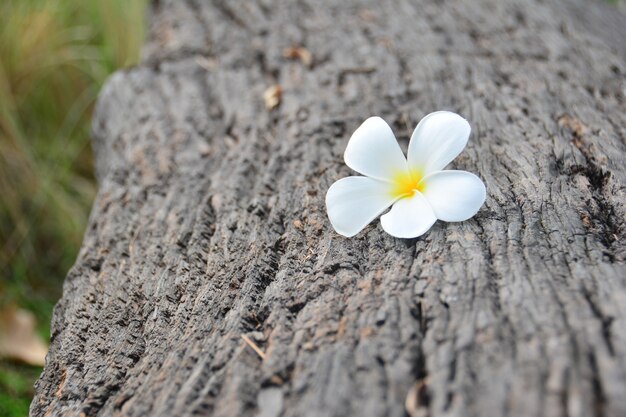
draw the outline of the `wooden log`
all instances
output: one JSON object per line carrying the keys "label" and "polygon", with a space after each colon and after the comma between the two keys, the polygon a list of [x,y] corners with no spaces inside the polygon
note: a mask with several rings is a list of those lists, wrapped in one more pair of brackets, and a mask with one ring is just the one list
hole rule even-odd
{"label": "wooden log", "polygon": [[[375,1],[201,0],[159,0],[150,6],[150,31],[141,65],[115,74],[102,90],[93,122],[100,189],[80,254],[67,279],[53,318],[51,348],[31,408],[31,416],[541,416],[626,416],[626,292],[625,241],[626,118],[624,40],[625,16],[598,2],[519,0]],[[351,173],[341,158],[350,135],[367,116],[380,115],[389,122],[405,148],[414,125],[427,113],[442,109],[454,110],[469,120],[474,130],[468,146],[451,166],[477,173],[487,185],[487,202],[475,217],[463,223],[438,223],[422,238],[402,241],[385,234],[377,221],[351,240],[334,233],[325,214],[324,195],[332,182]],[[280,85],[280,103],[269,110],[264,102],[264,91]],[[593,21],[614,23],[590,27],[580,10],[593,10]]]}

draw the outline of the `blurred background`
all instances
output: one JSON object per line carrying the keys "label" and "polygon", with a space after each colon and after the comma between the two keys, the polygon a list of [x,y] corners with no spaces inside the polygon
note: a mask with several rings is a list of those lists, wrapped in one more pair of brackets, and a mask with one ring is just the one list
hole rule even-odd
{"label": "blurred background", "polygon": [[93,158],[90,145],[90,119],[95,99],[102,84],[114,70],[137,63],[144,35],[146,0],[0,0],[0,417],[26,416],[33,393],[33,383],[40,374],[49,338],[52,309],[61,294],[63,281],[77,254],[97,187],[93,173]]}

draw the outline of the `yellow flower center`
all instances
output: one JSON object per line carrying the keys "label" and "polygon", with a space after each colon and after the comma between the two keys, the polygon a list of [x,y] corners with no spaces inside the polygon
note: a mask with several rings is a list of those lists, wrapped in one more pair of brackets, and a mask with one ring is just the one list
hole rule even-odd
{"label": "yellow flower center", "polygon": [[423,175],[420,171],[409,169],[411,170],[398,172],[393,178],[393,185],[392,194],[394,198],[402,198],[414,196],[415,191],[423,192],[425,188],[425,184],[423,181],[422,183]]}

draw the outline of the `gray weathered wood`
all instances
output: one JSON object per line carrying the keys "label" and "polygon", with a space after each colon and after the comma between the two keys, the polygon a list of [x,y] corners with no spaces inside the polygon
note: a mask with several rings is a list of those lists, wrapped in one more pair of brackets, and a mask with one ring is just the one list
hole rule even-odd
{"label": "gray weathered wood", "polygon": [[[602,38],[623,34],[581,24],[580,2],[525,0],[374,1],[198,0],[154,2],[150,14],[151,29],[140,66],[115,74],[102,91],[93,124],[100,190],[80,254],[65,283],[63,297],[55,308],[51,349],[31,409],[32,416],[404,416],[626,416],[626,297],[625,238],[626,64],[619,48],[626,40]],[[461,113],[474,126],[470,144],[453,166],[476,173],[487,183],[488,200],[475,218],[462,223],[438,223],[422,238],[405,241],[386,236],[377,221],[352,240],[343,238],[331,230],[324,208],[324,195],[332,182],[351,173],[341,158],[351,132],[369,115],[380,115],[391,123],[405,147],[412,128],[423,115],[441,108]],[[589,2],[597,22],[620,22],[626,28],[626,19],[608,7]],[[284,47],[304,46],[314,55],[311,67],[282,56]],[[263,105],[263,91],[277,83],[283,87],[282,104],[269,112]],[[246,335],[265,354],[264,360],[241,338]]]}

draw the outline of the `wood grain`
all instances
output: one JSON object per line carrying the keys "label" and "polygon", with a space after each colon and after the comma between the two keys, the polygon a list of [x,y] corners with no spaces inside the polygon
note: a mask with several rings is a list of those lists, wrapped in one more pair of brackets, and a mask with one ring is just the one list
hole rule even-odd
{"label": "wood grain", "polygon": [[[626,273],[625,260],[626,64],[617,44],[580,24],[579,2],[527,0],[364,1],[211,0],[160,0],[151,4],[149,33],[141,65],[113,75],[101,93],[93,123],[100,189],[78,259],[68,275],[52,323],[52,346],[31,407],[31,416],[457,416],[626,416]],[[477,173],[487,185],[487,202],[473,219],[460,223],[437,223],[423,238],[401,241],[385,234],[377,221],[351,240],[334,233],[325,214],[324,195],[332,182],[351,173],[341,158],[350,135],[367,116],[379,115],[389,122],[405,148],[414,125],[426,114],[442,108],[458,112],[472,123],[470,144],[451,166]],[[273,85],[281,85],[281,104],[268,111],[262,96]],[[598,5],[597,14],[626,27],[626,18],[615,10]],[[284,55],[285,48],[304,48],[311,53],[310,65]],[[261,358],[243,336],[265,353]]]}

